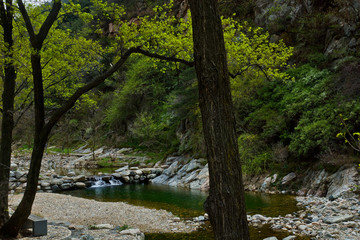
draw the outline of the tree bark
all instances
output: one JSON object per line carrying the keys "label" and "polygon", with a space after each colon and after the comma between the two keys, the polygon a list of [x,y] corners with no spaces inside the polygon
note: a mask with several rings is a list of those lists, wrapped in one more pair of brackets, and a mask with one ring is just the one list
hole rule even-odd
{"label": "tree bark", "polygon": [[0,23],[4,32],[4,41],[6,49],[4,69],[3,89],[2,100],[3,105],[2,114],[1,142],[0,151],[0,229],[9,218],[8,205],[9,178],[11,154],[12,134],[14,123],[13,117],[14,105],[15,87],[16,73],[13,58],[13,8],[11,0],[5,3],[1,0],[0,3]]}
{"label": "tree bark", "polygon": [[210,182],[210,187],[209,196],[204,205],[206,211],[209,215],[212,227],[215,235],[215,239],[222,240],[248,240],[249,236],[242,177],[241,162],[239,157],[235,126],[235,121],[231,96],[229,75],[227,65],[225,46],[223,36],[222,26],[217,6],[217,0],[190,0],[190,6],[193,22],[193,33],[195,66],[199,85],[199,103],[202,116],[203,128],[209,166]]}

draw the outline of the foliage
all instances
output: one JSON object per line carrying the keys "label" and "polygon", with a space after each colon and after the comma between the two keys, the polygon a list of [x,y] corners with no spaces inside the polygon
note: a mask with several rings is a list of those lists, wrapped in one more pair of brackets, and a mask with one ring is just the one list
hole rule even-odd
{"label": "foliage", "polygon": [[269,164],[272,159],[272,155],[270,150],[261,140],[258,135],[250,134],[243,134],[239,136],[238,141],[240,158],[242,162],[243,170],[245,174],[258,174],[268,169]]}
{"label": "foliage", "polygon": [[248,106],[241,109],[242,116],[239,120],[239,126],[243,134],[250,132],[257,134],[260,142],[265,143],[269,148],[279,143],[288,147],[290,154],[290,159],[297,159],[305,157],[311,159],[315,159],[323,153],[334,151],[343,151],[343,148],[336,137],[336,133],[340,132],[340,136],[350,137],[345,128],[342,129],[339,125],[339,121],[338,114],[342,113],[345,116],[349,116],[348,127],[349,132],[355,132],[359,125],[360,107],[360,101],[350,99],[338,91],[337,78],[334,73],[327,70],[320,70],[309,65],[304,65],[295,69],[288,70],[288,74],[296,80],[290,81],[275,81],[267,83],[261,88],[257,90],[255,95],[251,98],[242,100],[242,106]]}

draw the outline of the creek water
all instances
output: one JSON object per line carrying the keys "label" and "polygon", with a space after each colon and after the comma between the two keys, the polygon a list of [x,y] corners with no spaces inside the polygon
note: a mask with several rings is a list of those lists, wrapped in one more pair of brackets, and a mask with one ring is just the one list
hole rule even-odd
{"label": "creek water", "polygon": [[[123,201],[134,205],[138,205],[158,209],[165,209],[182,218],[191,218],[205,214],[203,208],[203,204],[207,196],[207,192],[170,187],[165,185],[145,184],[131,184],[127,185],[122,185],[92,188],[63,192],[73,196],[110,202]],[[280,195],[273,195],[254,193],[246,193],[246,204],[248,214],[260,214],[271,217],[282,216],[297,211],[296,202],[294,196]],[[161,239],[213,239],[210,226],[205,225],[203,230],[188,234],[146,234],[146,239],[154,240]],[[278,232],[272,230],[267,226],[260,228],[250,228],[251,235],[251,239],[262,239],[271,236],[276,236],[280,239],[289,235],[288,233]]]}

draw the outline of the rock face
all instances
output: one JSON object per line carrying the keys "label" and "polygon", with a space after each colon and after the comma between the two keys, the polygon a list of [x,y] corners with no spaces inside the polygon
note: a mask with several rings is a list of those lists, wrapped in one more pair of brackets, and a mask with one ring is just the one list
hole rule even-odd
{"label": "rock face", "polygon": [[[302,28],[301,24],[304,24],[301,19],[306,18],[310,21],[317,21],[322,22],[322,26],[319,25],[318,33],[324,38],[319,41],[323,41],[324,53],[328,56],[335,59],[345,57],[344,52],[354,54],[360,49],[359,32],[360,27],[359,20],[360,16],[358,10],[360,7],[360,3],[358,0],[336,1],[306,1],[284,0],[272,1],[274,0],[254,0],[254,20],[256,25],[267,28],[273,35],[271,39],[275,40],[282,39],[292,42],[287,38],[302,39],[299,35],[294,36],[291,32],[291,30]],[[322,19],[317,18],[316,14],[320,12],[324,13]],[[327,13],[326,18],[325,13]]]}
{"label": "rock face", "polygon": [[208,165],[206,164],[205,166],[201,164],[205,160],[197,159],[192,159],[189,163],[184,163],[184,158],[174,158],[170,160],[173,161],[169,167],[163,171],[161,175],[155,178],[150,182],[160,184],[165,184],[176,187],[182,187],[194,189],[205,190],[209,190],[209,178]]}
{"label": "rock face", "polygon": [[354,165],[350,165],[348,166],[343,166],[334,173],[330,173],[325,170],[315,170],[309,169],[303,172],[297,173],[289,173],[279,180],[277,174],[272,175],[252,176],[245,176],[244,183],[245,189],[249,191],[271,192],[292,193],[301,196],[314,196],[332,198],[350,198],[356,195],[355,191],[360,184],[360,177],[358,168]]}

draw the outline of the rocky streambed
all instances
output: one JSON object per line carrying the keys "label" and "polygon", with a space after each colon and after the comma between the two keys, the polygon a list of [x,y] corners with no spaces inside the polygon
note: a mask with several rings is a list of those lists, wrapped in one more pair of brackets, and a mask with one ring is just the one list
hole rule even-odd
{"label": "rocky streambed", "polygon": [[[277,231],[286,231],[289,235],[285,240],[294,239],[295,235],[307,236],[311,239],[342,239],[353,240],[360,239],[360,204],[357,190],[360,183],[358,168],[352,165],[340,167],[337,171],[329,172],[325,170],[314,170],[310,169],[300,172],[278,173],[259,176],[248,176],[244,179],[247,190],[260,192],[281,194],[288,193],[296,194],[303,197],[297,197],[298,204],[303,210],[284,216],[271,217],[257,214],[248,216],[249,223],[256,228],[266,225]],[[208,168],[205,159],[195,159],[184,157],[169,157],[164,161],[152,164],[147,161],[146,157],[129,156],[125,153],[130,149],[107,149],[102,148],[90,153],[85,152],[71,155],[45,155],[42,167],[38,190],[45,192],[55,192],[74,189],[80,189],[93,186],[95,182],[101,180],[105,184],[110,184],[114,181],[120,184],[149,183],[165,184],[171,186],[202,190],[206,191],[209,187]],[[10,183],[11,193],[22,192],[26,186],[26,176],[29,160],[26,156],[20,156],[13,159]],[[124,159],[123,165],[108,175],[103,173],[84,175],[77,175],[75,170],[82,167],[94,166],[94,155],[97,159],[109,157],[113,159]],[[202,216],[190,222],[203,222],[207,218]],[[57,174],[60,166],[63,174]],[[132,162],[137,162],[137,166],[133,166]],[[268,239],[277,239],[273,237]]]}

